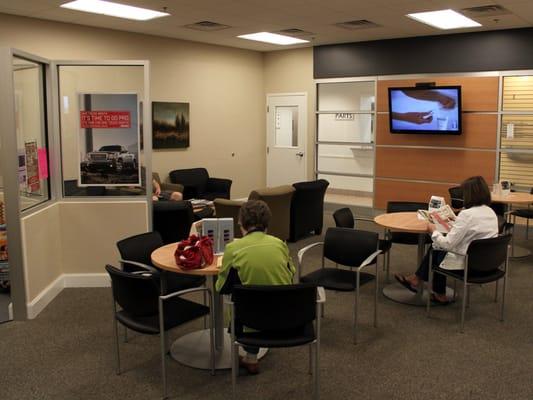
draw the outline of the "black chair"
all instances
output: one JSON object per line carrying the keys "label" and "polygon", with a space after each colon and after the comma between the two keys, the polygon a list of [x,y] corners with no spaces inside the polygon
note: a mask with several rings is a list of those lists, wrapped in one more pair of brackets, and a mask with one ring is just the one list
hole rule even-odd
{"label": "black chair", "polygon": [[[345,207],[337,210],[333,213],[333,217],[336,225],[336,227],[348,228],[355,229],[355,221],[363,221],[370,222],[375,224],[374,220],[370,218],[360,217],[354,217],[354,216],[350,208]],[[386,256],[391,248],[392,244],[391,240],[385,239],[379,239],[379,250],[381,250],[381,254],[384,255],[384,269],[388,270],[388,257]]]}
{"label": "black chair", "polygon": [[[319,396],[319,362],[320,340],[320,320],[318,316],[320,304],[325,303],[325,295],[323,289],[311,284],[296,284],[294,285],[262,286],[252,285],[238,285],[234,286],[231,298],[228,302],[231,307],[232,367],[232,379],[233,397],[235,397],[238,368],[238,351],[239,345],[267,348],[282,348],[309,345],[310,369],[314,376],[314,384],[313,399],[318,400]],[[253,329],[253,331],[245,331],[244,327]],[[312,367],[314,358],[314,369]]]}
{"label": "black chair", "polygon": [[[374,326],[377,326],[377,312],[378,278],[377,257],[381,252],[379,248],[379,241],[377,233],[345,228],[328,228],[323,242],[313,243],[301,249],[298,253],[298,273],[299,281],[305,283],[312,283],[328,290],[341,291],[355,291],[355,297],[353,325],[354,337],[354,343],[357,343],[357,329],[360,286],[375,278],[374,315]],[[323,250],[321,267],[306,275],[302,276],[303,268],[303,258],[306,252],[319,245],[323,246]],[[325,267],[325,258],[339,265],[350,269]],[[363,269],[371,265],[375,266],[375,276],[362,272]]]}
{"label": "black chair", "polygon": [[209,177],[208,171],[204,168],[192,168],[190,169],[182,169],[174,170],[169,173],[170,181],[184,186],[183,195],[183,199],[204,199],[213,200],[216,198],[222,198],[229,199],[232,182],[230,179],[214,178]]}
{"label": "black chair", "polygon": [[[419,245],[419,240],[424,240],[425,245],[431,243],[430,235],[425,235],[422,239],[419,234],[414,233],[396,232],[389,232],[387,238],[393,243],[409,245]],[[387,213],[404,212],[415,212],[421,209],[428,210],[428,203],[416,202],[392,201],[387,202]],[[387,256],[386,271],[386,280],[389,281],[390,253],[388,251]],[[420,253],[418,258],[421,258]]]}
{"label": "black chair", "polygon": [[[464,333],[464,323],[465,313],[468,295],[468,289],[470,285],[479,285],[494,282],[496,282],[496,290],[495,301],[497,301],[498,289],[498,281],[503,278],[503,285],[500,318],[502,322],[504,318],[504,310],[507,270],[508,270],[508,251],[511,235],[507,234],[493,238],[476,240],[472,241],[469,246],[466,254],[453,253],[465,257],[465,266],[464,270],[449,270],[438,267],[430,268],[428,282],[428,288],[432,287],[433,272],[464,282],[463,290],[460,331]],[[429,317],[431,300],[428,295],[427,306],[427,314]],[[432,265],[431,252],[430,255],[429,265]]]}
{"label": "black chair", "polygon": [[[106,265],[106,270],[111,278],[113,300],[113,318],[116,341],[117,374],[121,374],[118,329],[117,322],[130,329],[139,333],[151,335],[159,334],[162,366],[163,398],[167,397],[166,380],[166,343],[165,332],[171,329],[204,316],[210,315],[211,374],[214,375],[215,364],[214,339],[214,319],[209,307],[182,298],[183,295],[199,291],[210,293],[209,289],[204,287],[176,292],[165,296],[159,296],[158,278],[156,274],[146,271],[142,271],[131,273],[122,271],[110,265]],[[122,310],[117,311],[117,303]]]}
{"label": "black chair", "polygon": [[151,261],[151,253],[158,248],[165,244],[158,232],[148,232],[143,234],[135,235],[121,240],[116,244],[122,259],[120,260],[122,268],[126,272],[132,272],[146,270],[163,274],[162,283],[162,294],[170,293],[187,289],[194,288],[204,285],[206,280],[204,276],[196,276],[163,271],[154,266]]}
{"label": "black chair", "polygon": [[451,203],[451,207],[455,210],[459,210],[463,208],[464,207],[463,192],[462,187],[460,186],[456,186],[448,188],[448,190],[450,197]]}
{"label": "black chair", "polygon": [[320,180],[294,183],[293,186],[295,190],[291,201],[290,214],[290,232],[289,241],[294,242],[312,233],[316,235],[321,235],[323,225],[324,203],[324,198],[326,190],[330,183],[327,180],[321,179]]}
{"label": "black chair", "polygon": [[[526,218],[526,235],[525,233],[526,240],[528,239],[529,225],[529,220],[533,218],[533,209],[531,209],[528,205],[528,208],[524,209],[518,209],[510,212],[513,218],[513,223],[516,223],[516,217]],[[530,189],[530,194],[533,194],[533,188]]]}
{"label": "black chair", "polygon": [[163,240],[164,244],[174,243],[185,239],[189,237],[191,227],[195,219],[191,203],[187,201],[157,201],[153,203],[153,230],[159,233]]}

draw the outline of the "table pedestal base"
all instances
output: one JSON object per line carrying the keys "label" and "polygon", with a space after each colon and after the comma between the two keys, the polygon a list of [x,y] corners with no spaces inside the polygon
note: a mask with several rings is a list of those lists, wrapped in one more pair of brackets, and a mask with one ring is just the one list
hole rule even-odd
{"label": "table pedestal base", "polygon": [[[200,369],[211,370],[210,347],[210,339],[209,330],[205,329],[188,334],[179,338],[172,344],[170,352],[173,359],[184,365]],[[227,329],[224,329],[224,342],[221,348],[215,351],[215,367],[217,370],[224,369],[231,369],[231,336],[227,333]],[[260,359],[266,355],[268,349],[261,348],[257,358]],[[240,355],[245,355],[241,347],[239,350]]]}
{"label": "table pedestal base", "polygon": [[[427,291],[425,290],[421,293],[415,293],[410,291],[402,285],[396,282],[388,285],[383,288],[383,295],[391,300],[400,303],[408,305],[421,306],[426,306],[427,302]],[[450,299],[453,298],[454,293],[453,289],[447,287],[446,294]]]}
{"label": "table pedestal base", "polygon": [[530,250],[520,246],[515,245],[513,246],[512,246],[510,251],[509,258],[512,259],[523,258],[528,256],[532,254],[531,253]]}

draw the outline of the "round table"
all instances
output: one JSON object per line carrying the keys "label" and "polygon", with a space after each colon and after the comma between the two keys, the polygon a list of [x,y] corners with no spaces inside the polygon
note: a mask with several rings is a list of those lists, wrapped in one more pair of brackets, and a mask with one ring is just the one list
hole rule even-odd
{"label": "round table", "polygon": [[[528,205],[533,203],[533,195],[529,193],[521,192],[512,192],[506,195],[500,194],[491,193],[491,198],[492,202],[500,203],[505,204],[507,211],[511,210],[510,209],[512,204]],[[521,258],[529,256],[532,253],[526,248],[514,245],[514,234],[513,237],[513,242],[511,246],[511,251],[510,258]]]}
{"label": "round table", "polygon": [[[212,301],[215,324],[214,328],[215,344],[215,369],[231,369],[231,338],[224,326],[224,319],[223,296],[218,293],[215,289],[216,276],[218,275],[222,261],[222,255],[216,255],[212,264],[201,269],[191,270],[183,270],[175,263],[174,253],[178,243],[173,243],[161,247],[153,251],[151,255],[152,264],[166,271],[185,274],[206,276],[208,284],[212,294]],[[210,342],[209,328],[187,334],[179,338],[172,344],[170,353],[173,358],[182,364],[192,367],[202,369],[211,369],[210,358]],[[267,349],[259,349],[258,359],[266,355]]]}
{"label": "round table", "polygon": [[[418,234],[418,254],[416,267],[418,268],[424,256],[427,232],[427,221],[418,219],[417,212],[397,212],[395,213],[388,213],[379,215],[374,218],[375,223],[385,228],[389,231],[394,231]],[[404,304],[420,306],[425,306],[427,302],[427,292],[423,290],[423,284],[420,285],[417,293],[413,293],[398,282],[394,282],[385,286],[383,290],[383,295],[394,301]],[[453,296],[453,290],[447,287],[447,296]]]}

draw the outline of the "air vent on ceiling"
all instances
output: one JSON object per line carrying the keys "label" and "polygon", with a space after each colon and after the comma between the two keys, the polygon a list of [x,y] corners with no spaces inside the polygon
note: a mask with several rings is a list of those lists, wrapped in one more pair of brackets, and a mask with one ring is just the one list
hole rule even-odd
{"label": "air vent on ceiling", "polygon": [[198,30],[203,31],[216,31],[230,28],[230,26],[210,21],[201,21],[193,24],[185,25],[186,28]]}
{"label": "air vent on ceiling", "polygon": [[511,14],[511,12],[505,8],[499,5],[495,4],[487,5],[466,8],[460,10],[466,15],[472,17],[497,16],[502,15]]}
{"label": "air vent on ceiling", "polygon": [[297,37],[313,36],[315,34],[314,33],[296,28],[290,28],[288,29],[284,29],[277,32],[279,34]]}
{"label": "air vent on ceiling", "polygon": [[347,22],[336,23],[335,25],[342,28],[351,30],[362,29],[372,28],[379,27],[380,25],[365,19],[360,19],[362,20],[345,21]]}

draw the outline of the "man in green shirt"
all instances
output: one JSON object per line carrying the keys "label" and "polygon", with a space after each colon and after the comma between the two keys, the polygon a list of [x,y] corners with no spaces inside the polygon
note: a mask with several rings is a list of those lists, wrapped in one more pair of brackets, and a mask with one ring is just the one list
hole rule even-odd
{"label": "man in green shirt", "polygon": [[[237,239],[226,246],[221,269],[216,284],[216,291],[229,291],[231,286],[236,283],[247,285],[282,285],[291,284],[295,273],[295,268],[289,253],[286,243],[277,238],[266,233],[271,216],[271,213],[266,203],[260,200],[251,200],[242,205],[239,214],[239,222],[243,235],[242,239]],[[259,349],[255,347],[245,347],[246,357],[240,360],[240,364],[247,369],[249,373],[255,374],[259,373],[257,357]]]}

